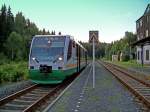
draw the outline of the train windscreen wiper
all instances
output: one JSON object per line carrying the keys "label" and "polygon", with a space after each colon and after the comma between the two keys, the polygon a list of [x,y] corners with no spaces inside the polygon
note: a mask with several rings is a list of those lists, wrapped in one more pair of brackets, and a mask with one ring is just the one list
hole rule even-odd
{"label": "train windscreen wiper", "polygon": [[40,62],[35,58],[35,57],[31,58],[38,63]]}

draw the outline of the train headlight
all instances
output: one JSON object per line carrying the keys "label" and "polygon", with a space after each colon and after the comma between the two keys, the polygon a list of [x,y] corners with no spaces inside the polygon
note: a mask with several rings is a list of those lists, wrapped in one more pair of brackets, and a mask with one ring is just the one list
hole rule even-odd
{"label": "train headlight", "polygon": [[34,60],[35,60],[35,57],[31,58]]}
{"label": "train headlight", "polygon": [[50,42],[52,41],[48,40],[48,44],[52,43]]}
{"label": "train headlight", "polygon": [[60,60],[58,61],[62,61],[62,57],[57,58]]}

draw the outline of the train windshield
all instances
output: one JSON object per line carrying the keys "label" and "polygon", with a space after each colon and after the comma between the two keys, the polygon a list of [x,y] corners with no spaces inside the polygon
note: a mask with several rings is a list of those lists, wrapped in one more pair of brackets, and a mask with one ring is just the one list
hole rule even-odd
{"label": "train windshield", "polygon": [[40,61],[53,61],[59,58],[60,57],[64,58],[63,57],[64,48],[65,42],[65,37],[59,37],[56,36],[52,37],[38,37],[34,38],[31,51],[31,58],[35,58]]}

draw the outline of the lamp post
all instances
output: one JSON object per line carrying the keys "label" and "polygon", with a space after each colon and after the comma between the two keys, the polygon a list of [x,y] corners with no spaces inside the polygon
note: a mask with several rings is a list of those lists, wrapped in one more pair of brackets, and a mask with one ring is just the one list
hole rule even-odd
{"label": "lamp post", "polygon": [[93,88],[95,88],[95,41],[93,37]]}
{"label": "lamp post", "polygon": [[90,42],[93,46],[93,60],[92,64],[93,68],[92,66],[93,70],[93,84],[92,85],[94,89],[95,87],[95,43],[98,43],[99,41],[98,37],[99,35],[99,31],[89,31],[89,44]]}

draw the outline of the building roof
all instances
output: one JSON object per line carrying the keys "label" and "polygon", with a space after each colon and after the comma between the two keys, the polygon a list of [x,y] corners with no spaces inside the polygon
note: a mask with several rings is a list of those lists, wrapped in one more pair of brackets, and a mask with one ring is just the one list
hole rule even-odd
{"label": "building roof", "polygon": [[150,45],[150,35],[149,37],[139,40],[133,43],[132,42],[132,46],[141,45],[141,46],[147,43],[149,43]]}
{"label": "building roof", "polygon": [[148,4],[146,9],[144,13],[145,14],[150,13],[150,4]]}
{"label": "building roof", "polygon": [[148,4],[146,9],[145,10],[144,14],[138,19],[137,20],[136,22],[141,19],[144,15],[149,14],[150,14],[150,4]]}
{"label": "building roof", "polygon": [[[150,44],[150,36],[145,38],[144,38],[135,42],[131,44],[132,46],[141,45],[141,46],[147,43]],[[140,17],[137,21],[139,20],[144,16],[148,14],[150,14],[150,4],[148,4],[146,9],[143,15],[143,16]]]}

